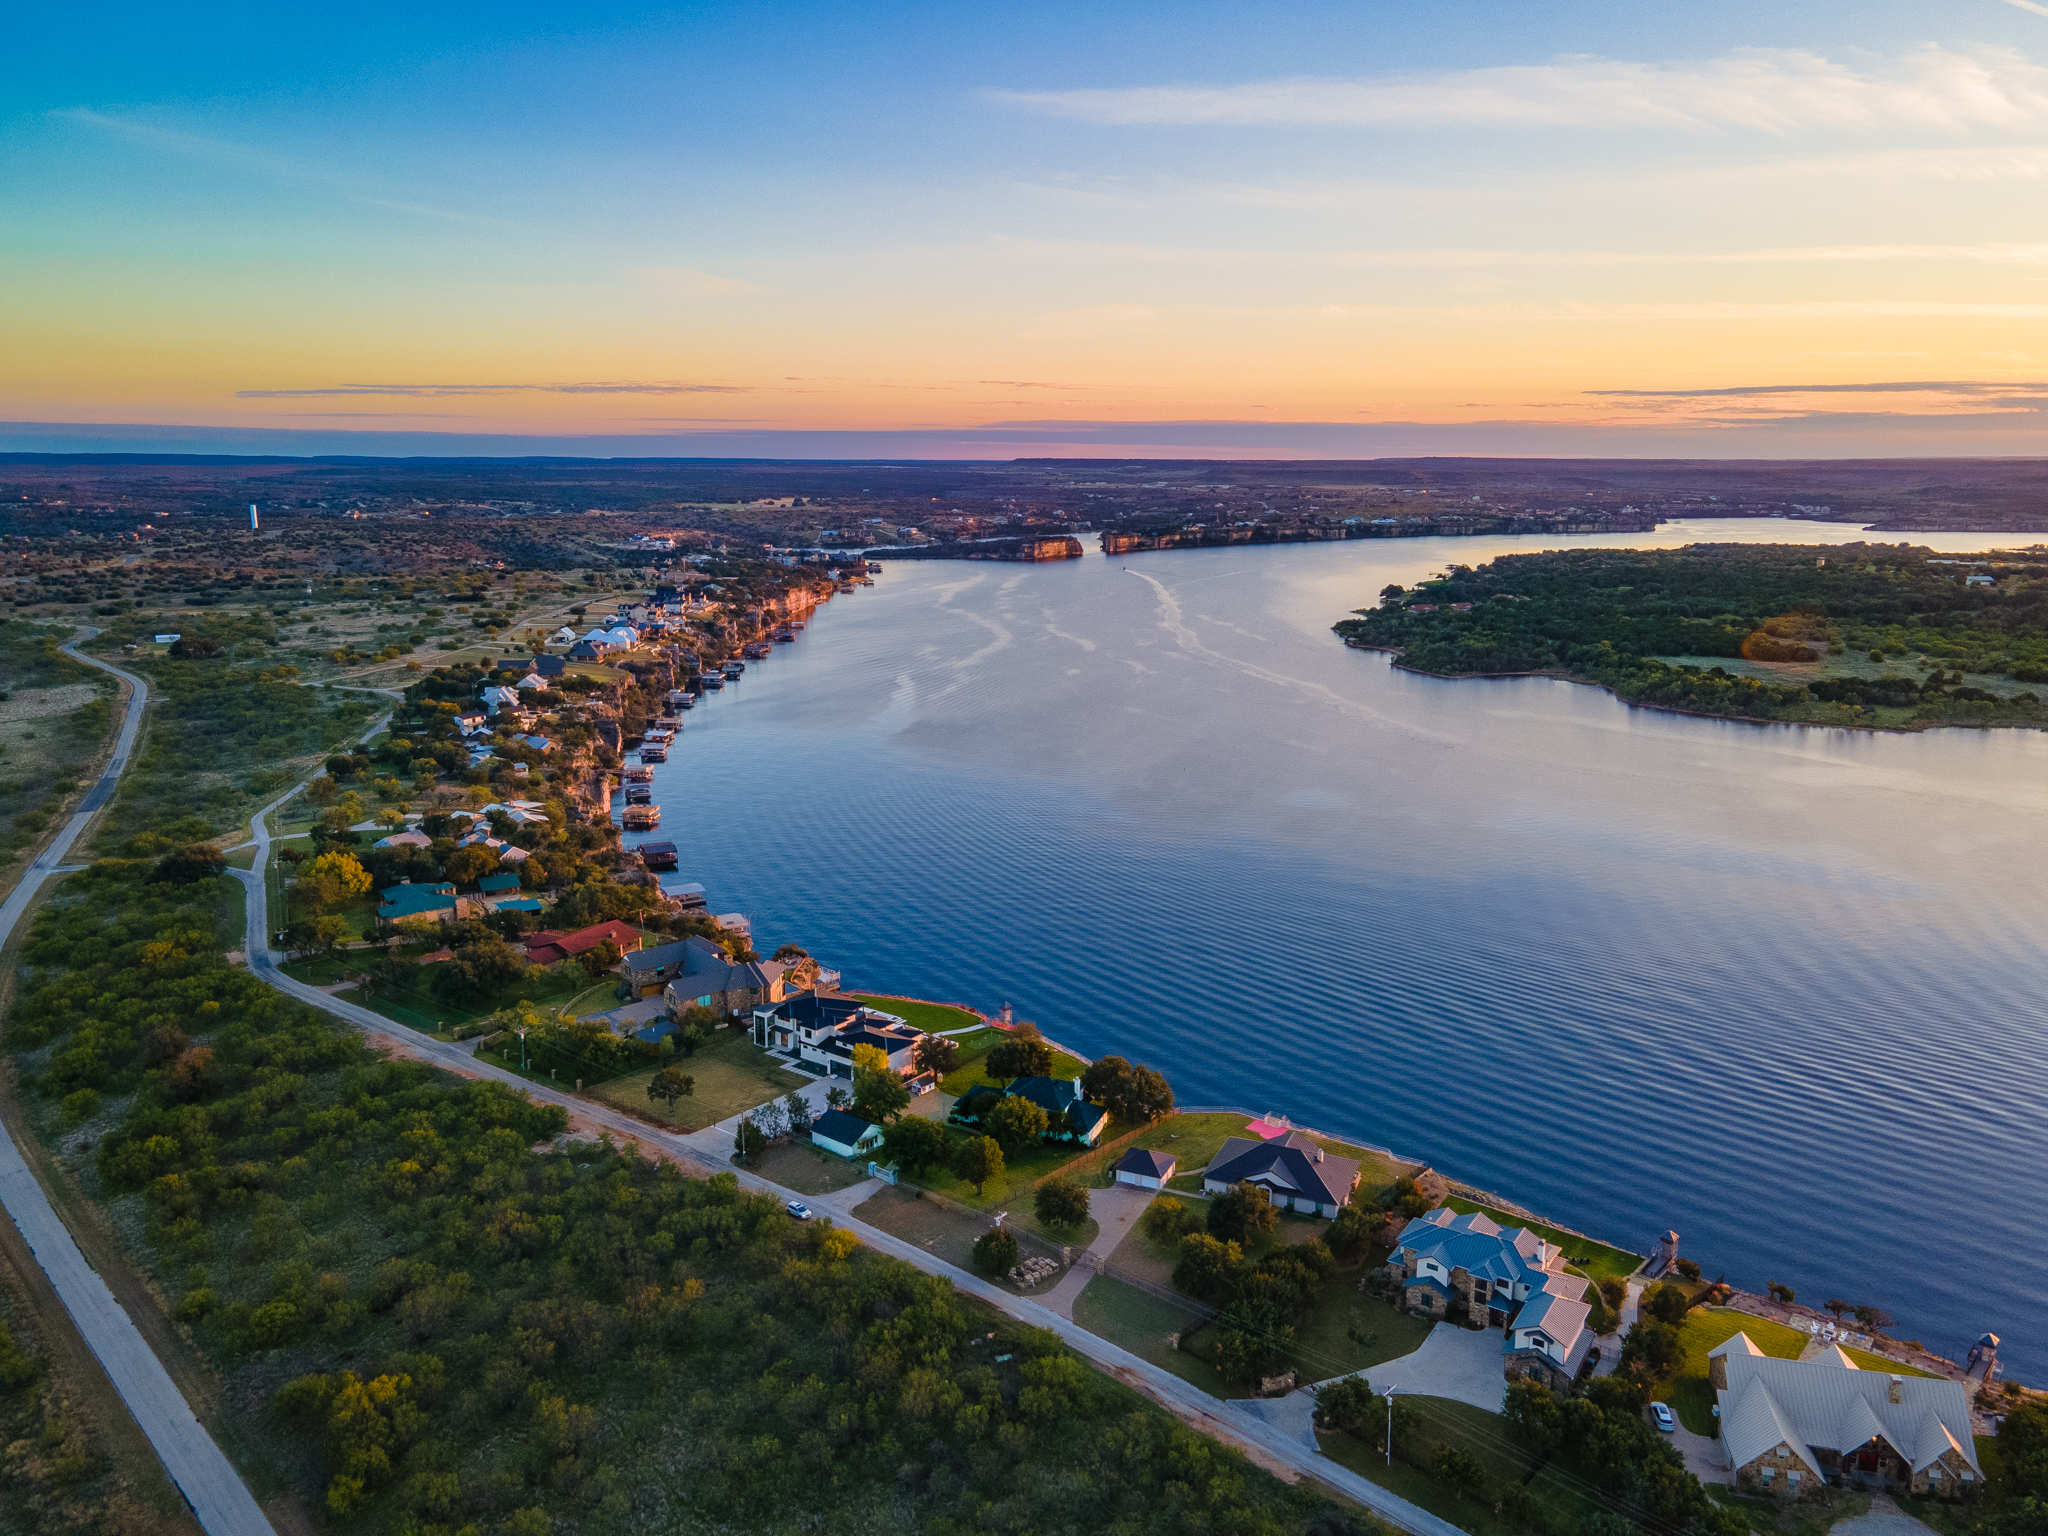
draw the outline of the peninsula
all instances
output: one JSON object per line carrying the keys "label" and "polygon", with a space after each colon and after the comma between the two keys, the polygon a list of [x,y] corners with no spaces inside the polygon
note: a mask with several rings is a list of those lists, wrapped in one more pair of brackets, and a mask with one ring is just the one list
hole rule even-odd
{"label": "peninsula", "polygon": [[1838,546],[1693,545],[1671,550],[1577,549],[1502,557],[1477,568],[1461,565],[1412,589],[1384,588],[1380,604],[1334,626],[1349,645],[1394,652],[1402,668],[1444,677],[1550,676],[1602,685],[1633,704],[1743,719],[1896,730],[1947,726],[2048,728],[2038,687],[2048,681],[2048,548],[2039,545],[1973,557],[1943,556],[1921,546],[1858,543]]}

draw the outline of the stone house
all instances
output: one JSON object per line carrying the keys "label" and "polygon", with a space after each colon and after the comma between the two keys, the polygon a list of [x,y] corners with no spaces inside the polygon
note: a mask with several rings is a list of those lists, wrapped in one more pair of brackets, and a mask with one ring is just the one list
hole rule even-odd
{"label": "stone house", "polygon": [[1863,1371],[1836,1345],[1809,1362],[1766,1356],[1740,1331],[1709,1355],[1709,1381],[1716,1392],[1724,1447],[1741,1489],[1788,1498],[1815,1496],[1829,1483],[1881,1487],[1914,1494],[1958,1497],[1976,1493],[1983,1480],[1972,1435],[1968,1400],[1962,1385],[1950,1379]]}
{"label": "stone house", "polygon": [[1312,1139],[1294,1130],[1270,1139],[1234,1136],[1226,1139],[1202,1177],[1204,1193],[1221,1194],[1242,1181],[1265,1187],[1274,1206],[1333,1218],[1348,1201],[1360,1177],[1360,1162],[1332,1155]]}
{"label": "stone house", "polygon": [[1525,1228],[1504,1228],[1481,1212],[1462,1213],[1442,1207],[1410,1220],[1397,1237],[1387,1266],[1407,1309],[1441,1319],[1454,1318],[1473,1328],[1499,1328],[1504,1332],[1503,1369],[1507,1380],[1533,1379],[1559,1392],[1571,1389],[1592,1343],[1588,1279],[1568,1273],[1563,1250]]}

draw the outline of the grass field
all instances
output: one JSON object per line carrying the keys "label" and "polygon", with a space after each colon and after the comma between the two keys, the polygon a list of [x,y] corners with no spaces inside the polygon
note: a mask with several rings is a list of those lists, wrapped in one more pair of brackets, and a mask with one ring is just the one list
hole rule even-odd
{"label": "grass field", "polygon": [[[1306,1380],[1322,1381],[1408,1354],[1419,1348],[1435,1324],[1431,1320],[1417,1318],[1357,1290],[1363,1267],[1338,1270],[1326,1278],[1320,1295],[1296,1325],[1293,1362]],[[1369,1343],[1355,1343],[1349,1333],[1354,1325]]]}
{"label": "grass field", "polygon": [[1462,1496],[1449,1491],[1435,1476],[1397,1455],[1390,1466],[1377,1446],[1344,1433],[1317,1431],[1317,1438],[1325,1454],[1352,1471],[1477,1536],[1517,1536],[1520,1527],[1496,1513],[1497,1490],[1509,1482],[1525,1482],[1544,1510],[1549,1530],[1572,1531],[1582,1528],[1588,1515],[1603,1507],[1591,1489],[1555,1465],[1546,1465],[1530,1479],[1529,1470],[1537,1461],[1498,1416],[1456,1401],[1418,1396],[1405,1399],[1421,1416],[1421,1428],[1400,1446],[1404,1455],[1425,1466],[1433,1463],[1439,1447],[1458,1447],[1474,1453],[1485,1472],[1485,1487]]}
{"label": "grass field", "polygon": [[907,1000],[869,994],[849,994],[855,1001],[901,1018],[918,1029],[930,1033],[945,1033],[974,1026],[982,1022],[977,1016],[964,1010],[934,1003]]}
{"label": "grass field", "polygon": [[1623,1278],[1635,1272],[1642,1262],[1641,1256],[1599,1243],[1591,1239],[1533,1221],[1524,1216],[1450,1196],[1444,1204],[1459,1212],[1481,1211],[1505,1227],[1522,1227],[1561,1247],[1570,1263],[1595,1282],[1610,1278]]}
{"label": "grass field", "polygon": [[847,1188],[867,1178],[866,1163],[850,1162],[825,1151],[806,1141],[794,1141],[771,1147],[759,1155],[750,1166],[750,1171],[771,1182],[808,1194],[822,1194]]}
{"label": "grass field", "polygon": [[1874,1353],[1843,1346],[1845,1352],[1861,1369],[1905,1376],[1933,1377],[1933,1374]]}
{"label": "grass field", "polygon": [[[1755,1530],[1778,1533],[1782,1536],[1823,1536],[1836,1522],[1870,1513],[1873,1501],[1869,1494],[1846,1489],[1828,1489],[1821,1498],[1788,1500],[1767,1495],[1745,1495],[1724,1484],[1707,1484],[1706,1489],[1715,1502],[1749,1517]],[[1929,1516],[1916,1508],[1910,1513],[1925,1522]],[[1898,1502],[1903,1509],[1908,1503],[1902,1498]],[[1973,1513],[1971,1524],[1979,1517]]]}
{"label": "grass field", "polygon": [[1211,1366],[1193,1353],[1177,1350],[1166,1343],[1168,1335],[1196,1328],[1204,1316],[1193,1307],[1106,1274],[1097,1274],[1075,1300],[1072,1311],[1076,1324],[1219,1398],[1242,1395]]}
{"label": "grass field", "polygon": [[1680,1330],[1682,1357],[1678,1370],[1655,1390],[1653,1397],[1669,1402],[1687,1429],[1705,1435],[1715,1434],[1713,1391],[1708,1379],[1708,1354],[1738,1332],[1744,1332],[1766,1355],[1796,1360],[1810,1338],[1799,1330],[1736,1311],[1719,1308],[1697,1308],[1689,1314]]}
{"label": "grass field", "polygon": [[[900,1238],[915,1243],[954,1266],[974,1272],[972,1244],[991,1224],[985,1215],[961,1210],[944,1201],[921,1197],[912,1186],[883,1187],[857,1208],[858,1217]],[[1030,1217],[1028,1210],[1012,1210],[1006,1222],[1019,1242],[1020,1256],[1038,1255],[1057,1259],[1063,1245],[1085,1246],[1097,1229],[1092,1221],[1078,1234],[1047,1235]],[[1057,1280],[1042,1284],[1026,1294],[1044,1295]]]}
{"label": "grass field", "polygon": [[[676,1057],[673,1064],[695,1080],[693,1095],[675,1102],[675,1124],[684,1129],[703,1128],[739,1114],[803,1086],[809,1079],[780,1067],[769,1053],[757,1047],[740,1031],[720,1030],[691,1057]],[[647,1086],[658,1067],[649,1066],[589,1087],[590,1096],[668,1122],[668,1108],[647,1098]]]}
{"label": "grass field", "polygon": [[[971,1035],[958,1037],[962,1052],[960,1065],[940,1082],[942,1092],[958,1097],[979,1085],[991,1082],[984,1068],[986,1055],[1005,1035],[1004,1031],[992,1028]],[[1084,1064],[1077,1058],[1055,1050],[1052,1068],[1048,1075],[1055,1078],[1070,1078],[1079,1074]]]}

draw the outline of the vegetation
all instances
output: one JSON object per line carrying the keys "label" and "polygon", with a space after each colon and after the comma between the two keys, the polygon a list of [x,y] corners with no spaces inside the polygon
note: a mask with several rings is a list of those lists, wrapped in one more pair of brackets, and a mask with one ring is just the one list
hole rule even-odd
{"label": "vegetation", "polygon": [[1714,1434],[1713,1395],[1709,1381],[1708,1354],[1739,1331],[1744,1332],[1767,1355],[1796,1360],[1810,1339],[1807,1334],[1763,1318],[1719,1308],[1698,1308],[1688,1313],[1677,1331],[1680,1357],[1670,1374],[1652,1391],[1655,1398],[1669,1402],[1686,1428],[1696,1433]]}
{"label": "vegetation", "polygon": [[1460,1212],[1482,1212],[1504,1227],[1521,1227],[1562,1248],[1569,1264],[1597,1283],[1609,1279],[1622,1279],[1634,1273],[1642,1262],[1640,1256],[1598,1242],[1589,1238],[1535,1221],[1525,1215],[1479,1204],[1453,1195],[1444,1199],[1443,1205]]}
{"label": "vegetation", "polygon": [[66,797],[82,786],[78,768],[96,755],[112,721],[114,682],[107,674],[64,655],[58,647],[69,626],[57,631],[19,619],[0,623],[0,849],[17,855],[42,839],[62,811]]}
{"label": "vegetation", "polygon": [[[1450,676],[1543,673],[1600,683],[1632,702],[1738,717],[1899,728],[1947,724],[2048,726],[2048,714],[2030,685],[2048,683],[2048,554],[2022,550],[1968,565],[1913,546],[1853,544],[1819,549],[1797,546],[1697,545],[1675,550],[1578,549],[1502,557],[1476,569],[1466,567],[1336,626],[1349,640],[1400,651],[1404,667]],[[1742,675],[1744,663],[1799,665],[1798,673]],[[1994,584],[1968,585],[1980,573]]]}

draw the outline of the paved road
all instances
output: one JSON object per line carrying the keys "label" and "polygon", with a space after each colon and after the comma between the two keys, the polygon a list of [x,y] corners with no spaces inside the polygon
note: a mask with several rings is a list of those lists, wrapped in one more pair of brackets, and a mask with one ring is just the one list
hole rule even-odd
{"label": "paved road", "polygon": [[[1261,1456],[1337,1490],[1413,1536],[1464,1536],[1458,1528],[1324,1457],[1286,1429],[1238,1409],[1089,1332],[1037,1302],[1014,1295],[852,1215],[836,1211],[833,1218],[871,1248],[941,1277],[1023,1322],[1052,1331],[1106,1373],[1153,1398],[1188,1423],[1220,1439],[1249,1447]],[[734,1172],[743,1187],[781,1199],[825,1203],[726,1165],[696,1134],[697,1145],[612,1109],[604,1103],[534,1083],[473,1056],[461,1046],[436,1040],[281,973],[281,956],[269,947],[265,882],[271,842],[264,811],[255,818],[256,859],[252,870],[230,869],[248,890],[245,950],[253,974],[278,989],[451,1072],[503,1082],[542,1102],[558,1105],[579,1119],[706,1172]],[[717,1139],[720,1149],[731,1146],[729,1132]]]}
{"label": "paved road", "polygon": [[[209,1536],[274,1536],[273,1529],[238,1474],[198,1420],[173,1381],[102,1279],[90,1267],[5,1129],[0,1124],[0,1201],[28,1244],[79,1331]],[[95,813],[110,799],[134,749],[148,697],[144,679],[74,650],[73,643],[61,647],[68,655],[129,681],[134,690],[107,769],[71,818],[0,908],[0,945],[6,941],[44,880],[68,868],[62,861]]]}

